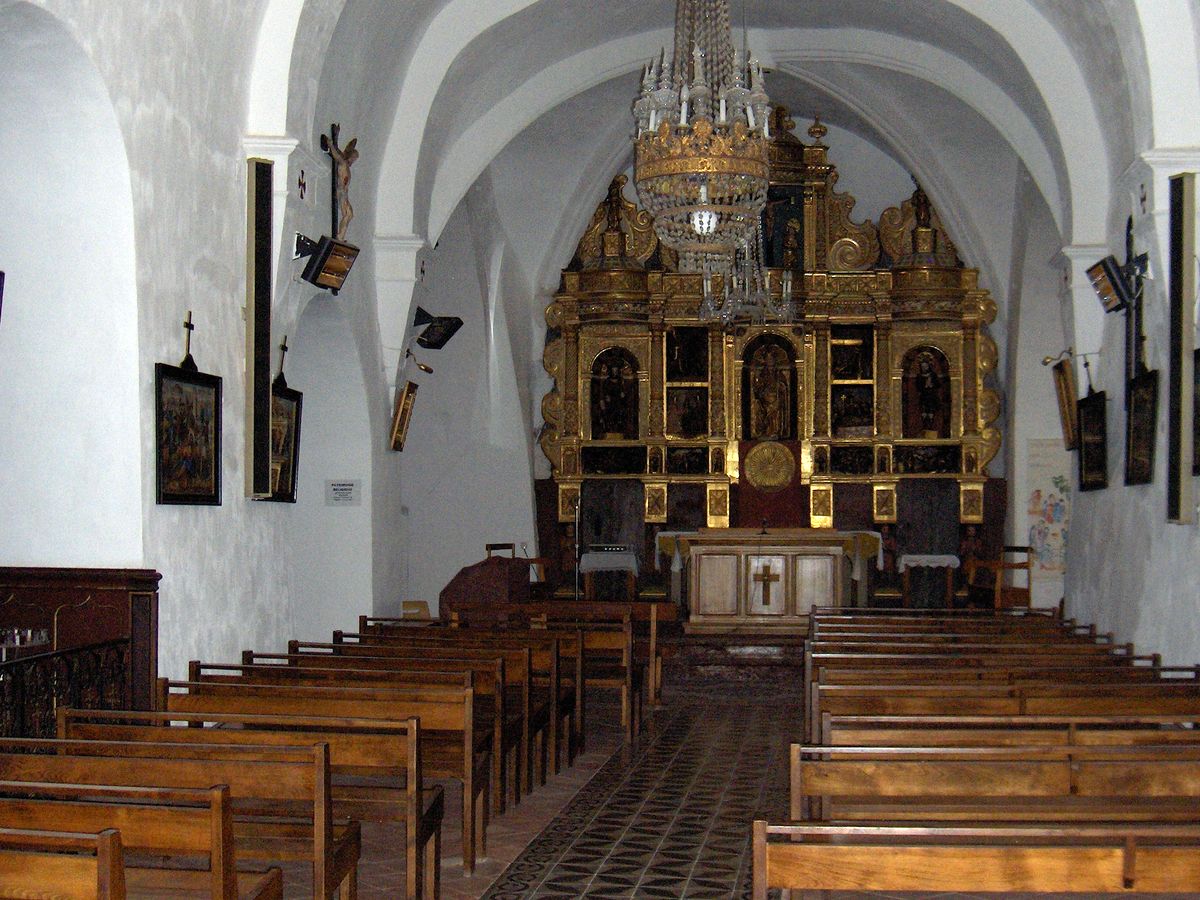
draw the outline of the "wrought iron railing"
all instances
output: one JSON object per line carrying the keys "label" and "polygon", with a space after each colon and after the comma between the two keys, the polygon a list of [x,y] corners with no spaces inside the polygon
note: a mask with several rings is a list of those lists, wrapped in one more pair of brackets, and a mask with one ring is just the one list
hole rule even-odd
{"label": "wrought iron railing", "polygon": [[130,707],[131,689],[129,678],[129,643],[126,639],[24,657],[0,664],[0,737],[54,737],[56,730],[56,711],[59,706],[92,709],[121,709]]}

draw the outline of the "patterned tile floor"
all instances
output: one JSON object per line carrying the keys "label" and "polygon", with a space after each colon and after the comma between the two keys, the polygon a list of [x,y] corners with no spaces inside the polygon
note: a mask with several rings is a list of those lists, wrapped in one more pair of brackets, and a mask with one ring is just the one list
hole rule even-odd
{"label": "patterned tile floor", "polygon": [[786,758],[788,741],[795,739],[801,709],[799,696],[772,687],[692,683],[669,698],[633,751],[618,752],[482,896],[496,900],[523,898],[725,898],[750,895],[749,823],[757,816],[781,820],[786,810]]}

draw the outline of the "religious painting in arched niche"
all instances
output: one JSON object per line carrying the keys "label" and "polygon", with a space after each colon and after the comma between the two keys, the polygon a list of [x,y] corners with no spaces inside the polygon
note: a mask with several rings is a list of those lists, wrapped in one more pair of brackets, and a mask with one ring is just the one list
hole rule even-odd
{"label": "religious painting in arched niche", "polygon": [[794,349],[786,340],[778,336],[769,334],[760,336],[748,344],[743,355],[742,378],[742,439],[747,440],[791,440],[796,438],[796,378]]}
{"label": "religious painting in arched niche", "polygon": [[591,379],[591,435],[594,440],[636,440],[638,436],[638,363],[632,353],[623,348],[613,347],[602,351],[596,358],[592,366]]}
{"label": "religious painting in arched niche", "polygon": [[912,349],[905,356],[902,363],[903,381],[902,405],[903,411],[903,437],[908,438],[922,438],[931,439],[951,437],[951,384],[947,357],[936,347],[920,346]]}

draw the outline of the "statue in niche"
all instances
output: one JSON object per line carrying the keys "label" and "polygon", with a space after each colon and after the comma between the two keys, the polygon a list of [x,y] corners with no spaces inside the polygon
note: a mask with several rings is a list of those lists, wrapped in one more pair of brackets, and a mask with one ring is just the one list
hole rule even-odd
{"label": "statue in niche", "polygon": [[637,417],[638,395],[636,362],[628,352],[618,348],[611,348],[599,354],[593,367],[591,395],[592,439],[636,439],[638,435]]}
{"label": "statue in niche", "polygon": [[708,432],[707,399],[707,388],[669,388],[667,394],[667,431],[671,436],[687,438],[701,437]]}
{"label": "statue in niche", "polygon": [[950,383],[948,362],[940,351],[932,347],[918,347],[910,351],[905,357],[903,367],[904,374],[903,387],[904,437],[934,439],[950,437]]}
{"label": "statue in niche", "polygon": [[776,344],[763,344],[753,354],[749,364],[751,393],[750,439],[778,439],[790,436],[792,381],[793,372],[791,362],[786,351]]}

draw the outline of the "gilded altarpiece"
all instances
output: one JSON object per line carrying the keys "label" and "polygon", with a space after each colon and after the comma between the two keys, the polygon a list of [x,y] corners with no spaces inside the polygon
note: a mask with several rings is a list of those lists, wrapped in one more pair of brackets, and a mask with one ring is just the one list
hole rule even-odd
{"label": "gilded altarpiece", "polygon": [[[985,327],[995,318],[995,302],[977,284],[978,271],[965,267],[921,188],[882,214],[878,223],[852,221],[853,198],[834,190],[837,174],[823,142],[824,127],[814,122],[806,144],[791,134],[792,123],[780,108],[772,127],[771,190],[763,219],[770,283],[777,292],[789,270],[800,315],[789,324],[738,322],[729,327],[700,320],[702,277],[677,272],[672,254],[658,245],[649,216],[625,196],[625,176],[616,177],[591,220],[545,314],[549,332],[543,361],[555,384],[543,401],[542,449],[551,462],[558,491],[557,518],[569,529],[584,479],[636,479],[645,486],[645,522],[655,528],[710,526],[832,527],[841,496],[863,497],[865,519],[848,527],[890,527],[903,514],[897,491],[901,482],[938,479],[958,482],[958,519],[963,525],[984,523],[987,467],[998,451],[1000,399],[991,383],[998,352]],[[703,492],[704,521],[670,522],[673,491]]]}

